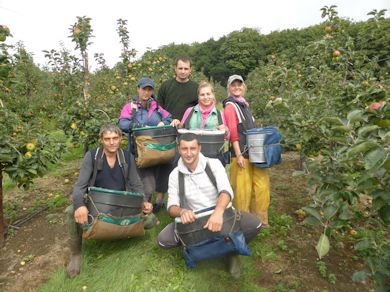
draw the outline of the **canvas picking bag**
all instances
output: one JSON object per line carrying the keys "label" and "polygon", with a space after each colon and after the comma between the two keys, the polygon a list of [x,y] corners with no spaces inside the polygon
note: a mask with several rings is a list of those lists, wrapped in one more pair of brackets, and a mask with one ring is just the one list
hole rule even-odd
{"label": "canvas picking bag", "polygon": [[88,217],[89,221],[88,224],[83,226],[83,238],[87,239],[112,240],[135,237],[142,236],[145,234],[144,227],[144,216],[142,211],[143,201],[143,195],[141,194],[122,191],[109,190],[104,188],[90,187],[87,197],[87,207],[89,211]]}
{"label": "canvas picking bag", "polygon": [[174,159],[176,152],[176,143],[177,131],[175,127],[169,126],[162,126],[160,127],[153,127],[137,128],[133,129],[133,137],[135,152],[135,157],[136,163],[139,168],[144,168],[169,163]]}

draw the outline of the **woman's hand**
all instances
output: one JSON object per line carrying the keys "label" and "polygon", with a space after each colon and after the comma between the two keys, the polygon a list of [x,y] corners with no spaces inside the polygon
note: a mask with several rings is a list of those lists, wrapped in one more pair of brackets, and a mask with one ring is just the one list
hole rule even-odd
{"label": "woman's hand", "polygon": [[243,169],[244,167],[245,169],[245,160],[242,154],[241,154],[237,156],[237,163],[239,167]]}
{"label": "woman's hand", "polygon": [[163,123],[162,121],[157,124],[158,127],[163,126],[164,126],[164,121]]}
{"label": "woman's hand", "polygon": [[218,126],[217,129],[223,131],[227,132],[227,127],[223,124],[222,124]]}
{"label": "woman's hand", "polygon": [[174,127],[178,127],[180,124],[180,120],[176,119],[173,119],[170,125]]}

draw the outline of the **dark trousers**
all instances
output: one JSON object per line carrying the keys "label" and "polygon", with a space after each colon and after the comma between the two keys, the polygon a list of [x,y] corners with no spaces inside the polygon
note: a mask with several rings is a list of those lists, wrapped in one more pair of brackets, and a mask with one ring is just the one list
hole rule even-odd
{"label": "dark trousers", "polygon": [[[261,227],[261,223],[259,219],[255,216],[249,213],[245,212],[241,212],[240,223],[240,228],[244,235],[245,239],[247,243],[256,237],[256,236],[260,231]],[[158,244],[161,248],[166,249],[172,248],[176,247],[180,245],[179,239],[176,236],[174,230],[174,223],[169,223],[159,234],[157,240],[158,240]]]}

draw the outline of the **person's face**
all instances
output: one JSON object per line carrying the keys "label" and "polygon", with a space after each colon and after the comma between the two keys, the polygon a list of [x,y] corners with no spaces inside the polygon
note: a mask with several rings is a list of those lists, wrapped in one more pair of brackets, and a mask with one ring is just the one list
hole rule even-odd
{"label": "person's face", "polygon": [[153,87],[147,86],[143,88],[137,88],[138,96],[140,101],[147,101],[152,95],[154,91]]}
{"label": "person's face", "polygon": [[229,86],[229,93],[234,96],[242,96],[244,93],[244,86],[242,82],[238,80],[234,80]]}
{"label": "person's face", "polygon": [[191,73],[192,69],[190,65],[190,62],[184,62],[180,60],[179,60],[175,68],[176,79],[180,82],[184,82],[188,80]]}
{"label": "person's face", "polygon": [[206,86],[208,87],[202,87],[199,92],[198,97],[198,101],[201,106],[206,108],[211,106],[214,102],[214,95],[210,87]]}
{"label": "person's face", "polygon": [[183,162],[187,167],[191,167],[192,166],[196,167],[197,163],[199,159],[199,155],[201,148],[201,147],[197,142],[197,140],[187,141],[182,140],[179,145],[179,153],[181,157]]}
{"label": "person's face", "polygon": [[109,153],[116,153],[120,147],[121,135],[118,134],[114,132],[105,132],[102,136],[101,141],[103,145],[104,150]]}

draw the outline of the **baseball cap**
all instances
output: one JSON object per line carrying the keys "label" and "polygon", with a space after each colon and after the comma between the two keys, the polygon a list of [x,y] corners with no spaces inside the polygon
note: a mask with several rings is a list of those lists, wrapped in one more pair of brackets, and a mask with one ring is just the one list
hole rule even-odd
{"label": "baseball cap", "polygon": [[242,82],[243,84],[244,82],[244,81],[242,77],[243,76],[237,75],[231,75],[228,79],[227,86],[230,86],[232,82],[233,83],[236,80],[238,80]]}
{"label": "baseball cap", "polygon": [[154,89],[155,84],[153,80],[149,78],[145,77],[141,79],[138,82],[137,86],[140,88],[144,88],[149,86],[150,87]]}

